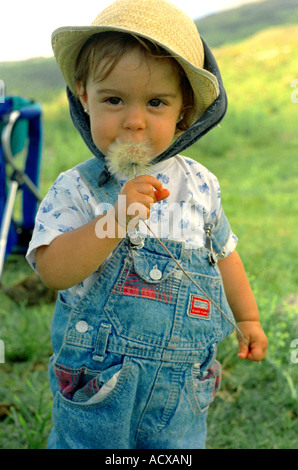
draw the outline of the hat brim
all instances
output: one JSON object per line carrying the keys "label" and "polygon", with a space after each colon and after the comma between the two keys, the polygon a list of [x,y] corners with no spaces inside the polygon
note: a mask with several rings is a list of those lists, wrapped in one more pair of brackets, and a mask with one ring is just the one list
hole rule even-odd
{"label": "hat brim", "polygon": [[[66,82],[72,93],[76,95],[75,71],[77,58],[84,44],[92,35],[109,31],[116,31],[124,33],[133,34],[152,40],[152,38],[144,34],[140,34],[140,32],[129,29],[110,26],[93,26],[62,27],[55,30],[52,35],[52,46],[57,63]],[[212,105],[219,95],[219,85],[216,76],[204,69],[195,66],[173,50],[155,40],[155,42],[173,56],[185,71],[193,90],[195,102],[191,120],[194,123]]]}

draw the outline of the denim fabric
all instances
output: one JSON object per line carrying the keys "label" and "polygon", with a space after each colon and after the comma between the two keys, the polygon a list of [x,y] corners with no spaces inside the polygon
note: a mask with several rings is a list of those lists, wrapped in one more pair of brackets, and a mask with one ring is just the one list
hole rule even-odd
{"label": "denim fabric", "polygon": [[[113,255],[103,267],[97,281],[74,309],[64,303],[62,296],[58,298],[53,322],[52,337],[54,353],[50,365],[50,381],[54,395],[53,418],[54,428],[49,441],[49,448],[103,448],[107,449],[136,448],[203,448],[205,443],[207,410],[219,386],[220,369],[215,357],[217,344],[234,329],[208,299],[183,274],[155,239],[146,239],[142,249],[133,248],[127,237],[120,244]],[[218,267],[209,265],[208,252],[205,248],[195,250],[185,249],[180,242],[165,241],[168,248],[206,293],[233,319],[225,297]],[[103,396],[97,392],[116,375],[114,386]],[[162,277],[158,281],[151,279],[152,267],[161,271]],[[98,393],[98,399],[90,401]]]}
{"label": "denim fabric", "polygon": [[[67,304],[60,292],[56,305],[52,328],[53,355],[49,367],[50,382],[54,397],[53,410],[53,427],[48,444],[48,448],[103,449],[191,449],[205,447],[208,408],[220,385],[220,366],[216,359],[217,344],[233,331],[233,326],[208,299],[209,296],[233,322],[233,316],[226,299],[218,267],[211,265],[208,259],[209,252],[206,248],[190,249],[180,242],[163,240],[167,248],[208,296],[203,294],[182,272],[155,238],[146,238],[143,244],[133,245],[127,236],[118,246],[110,258],[101,266],[95,283],[74,307]],[[104,189],[111,202],[118,193],[118,187],[111,177]],[[225,216],[221,221],[221,235],[224,244],[229,228]],[[92,187],[92,175],[98,174],[91,170],[89,181]]]}

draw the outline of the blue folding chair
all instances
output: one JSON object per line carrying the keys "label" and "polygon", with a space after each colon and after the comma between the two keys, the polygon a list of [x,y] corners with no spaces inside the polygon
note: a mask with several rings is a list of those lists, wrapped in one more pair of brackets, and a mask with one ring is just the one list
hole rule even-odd
{"label": "blue folding chair", "polygon": [[[38,203],[41,199],[39,191],[40,168],[42,148],[42,111],[39,103],[20,97],[7,97],[4,102],[0,104],[0,134],[1,138],[0,155],[0,274],[1,279],[5,259],[11,252],[25,253],[27,249],[33,230]],[[17,195],[20,190],[22,198],[20,220],[15,220],[14,208]]]}

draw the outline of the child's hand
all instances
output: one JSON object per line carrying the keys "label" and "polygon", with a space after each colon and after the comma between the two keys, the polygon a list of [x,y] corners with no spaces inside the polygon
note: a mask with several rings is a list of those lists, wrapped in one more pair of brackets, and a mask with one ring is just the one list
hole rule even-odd
{"label": "child's hand", "polygon": [[[164,189],[161,182],[155,177],[148,175],[141,175],[127,182],[123,187],[119,195],[126,195],[126,226],[134,217],[135,219],[138,210],[138,206],[140,204],[139,219],[147,220],[150,216],[150,209],[152,204],[168,197],[170,193],[168,189]],[[121,225],[121,220],[123,220],[123,214],[117,213],[120,209],[117,202],[115,206],[115,213],[117,222]]]}
{"label": "child's hand", "polygon": [[252,361],[260,361],[266,356],[267,352],[268,341],[266,336],[261,325],[258,321],[241,321],[237,323],[244,337],[249,344],[249,348],[238,335],[239,348],[238,351],[238,356],[241,360],[245,358]]}

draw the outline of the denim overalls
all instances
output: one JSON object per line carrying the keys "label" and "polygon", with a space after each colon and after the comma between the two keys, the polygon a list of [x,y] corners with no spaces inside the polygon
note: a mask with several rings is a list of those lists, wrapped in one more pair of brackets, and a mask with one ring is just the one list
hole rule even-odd
{"label": "denim overalls", "polygon": [[[60,294],[57,301],[52,328],[53,355],[50,362],[50,383],[54,394],[53,415],[53,427],[48,444],[48,448],[119,449],[186,449],[205,448],[207,411],[220,384],[220,364],[215,360],[217,343],[233,331],[233,326],[182,272],[156,239],[149,237],[136,246],[127,236],[120,243],[111,256],[101,267],[97,281],[74,308],[66,304]],[[233,322],[233,317],[226,299],[218,267],[208,261],[209,251],[205,248],[187,249],[182,242],[163,240],[166,246],[183,267]],[[113,177],[100,189],[97,184],[100,163],[95,157],[77,167],[100,201],[115,203],[120,190],[119,184]],[[218,249],[226,243],[229,230],[228,223],[224,215],[211,238]]]}

